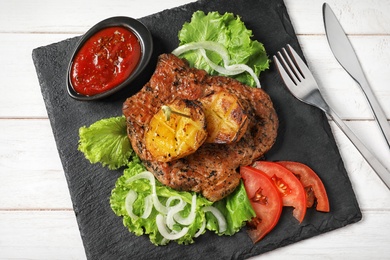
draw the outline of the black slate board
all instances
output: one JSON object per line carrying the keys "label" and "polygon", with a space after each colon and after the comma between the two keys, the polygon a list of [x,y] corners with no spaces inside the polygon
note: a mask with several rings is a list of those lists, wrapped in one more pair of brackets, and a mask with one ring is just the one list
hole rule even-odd
{"label": "black slate board", "polygon": [[[362,216],[348,177],[326,117],[320,110],[299,102],[287,92],[275,68],[271,64],[271,69],[261,75],[262,86],[271,96],[280,120],[279,136],[275,145],[267,155],[267,160],[295,160],[308,164],[320,175],[329,194],[331,212],[325,214],[309,209],[303,222],[300,226],[293,217],[289,208],[285,208],[280,221],[276,228],[260,242],[253,246],[244,229],[232,237],[221,237],[209,232],[197,239],[195,244],[188,246],[171,243],[167,246],[156,247],[150,243],[147,236],[137,237],[129,232],[122,224],[122,218],[115,216],[109,205],[109,197],[116,180],[123,173],[119,171],[110,171],[98,165],[91,165],[77,149],[79,127],[91,124],[100,119],[121,115],[122,102],[135,90],[125,90],[106,100],[90,102],[82,102],[71,99],[66,92],[66,69],[73,49],[80,37],[33,49],[33,58],[47,110],[66,177],[87,257],[93,259],[243,259],[256,255],[359,221]],[[240,16],[248,28],[253,30],[254,38],[263,43],[270,57],[289,43],[303,56],[285,6],[282,0],[238,0],[234,1],[222,0],[202,0],[139,19],[152,31],[155,45],[154,55],[148,71],[134,83],[133,87],[140,88],[149,78],[154,68],[157,55],[174,49],[178,44],[177,34],[184,22],[189,21],[193,12],[197,10],[227,12],[231,12]]]}

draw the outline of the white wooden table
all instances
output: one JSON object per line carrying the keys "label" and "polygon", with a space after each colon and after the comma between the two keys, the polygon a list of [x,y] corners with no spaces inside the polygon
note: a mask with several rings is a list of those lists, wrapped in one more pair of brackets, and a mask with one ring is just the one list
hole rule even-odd
{"label": "white wooden table", "polygon": [[[85,259],[85,254],[72,206],[67,185],[56,148],[31,56],[32,49],[82,34],[97,22],[111,16],[124,15],[139,18],[169,8],[188,3],[192,0],[167,0],[163,1],[147,0],[100,0],[96,1],[66,0],[51,1],[45,0],[1,0],[0,5],[0,216],[0,259]],[[364,218],[358,223],[268,253],[262,256],[268,259],[281,259],[285,257],[301,259],[390,259],[390,192],[380,180],[340,130],[331,121],[331,126],[358,199]],[[322,86],[326,98],[333,107],[371,148],[380,159],[390,168],[390,151],[379,131],[362,93],[356,84],[340,66],[330,52],[324,33],[322,18],[322,0],[284,0],[297,33],[302,48],[312,70]],[[328,0],[340,20],[358,54],[370,83],[384,109],[389,120],[390,114],[390,0],[350,0],[344,1]]]}

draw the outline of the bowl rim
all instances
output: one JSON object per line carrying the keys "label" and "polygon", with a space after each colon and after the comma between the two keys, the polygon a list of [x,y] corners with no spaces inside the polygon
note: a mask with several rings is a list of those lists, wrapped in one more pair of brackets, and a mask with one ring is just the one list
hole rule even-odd
{"label": "bowl rim", "polygon": [[[68,94],[73,98],[77,100],[84,101],[103,99],[119,91],[127,86],[145,69],[151,58],[153,51],[153,41],[151,33],[143,23],[133,18],[124,16],[114,16],[101,21],[89,29],[79,40],[75,48],[74,49],[69,62],[67,70],[67,77],[66,81]],[[74,59],[81,48],[90,37],[103,29],[116,26],[123,27],[133,32],[138,38],[141,48],[141,57],[137,65],[129,77],[119,84],[111,89],[98,94],[89,96],[78,93],[74,88],[71,81],[71,71]]]}

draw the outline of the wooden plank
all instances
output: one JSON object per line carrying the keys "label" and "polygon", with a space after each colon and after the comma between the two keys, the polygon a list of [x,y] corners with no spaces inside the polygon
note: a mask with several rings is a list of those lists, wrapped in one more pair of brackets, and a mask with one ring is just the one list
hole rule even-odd
{"label": "wooden plank", "polygon": [[[359,120],[366,119],[374,119],[368,103],[360,87],[346,71],[341,66],[333,55],[328,44],[325,36],[300,36],[299,40],[310,69],[311,69],[319,85],[323,95],[330,105],[342,118]],[[390,118],[390,94],[387,82],[390,82],[390,75],[388,72],[388,67],[381,64],[390,64],[390,55],[389,51],[390,45],[390,36],[351,36],[351,42],[354,47],[368,81],[372,88],[388,119]]]}
{"label": "wooden plank", "polygon": [[[132,0],[123,1],[119,0],[106,1],[102,0],[98,0],[93,2],[76,0],[62,1],[36,0],[34,1],[15,0],[13,1],[0,1],[0,32],[14,33],[27,32],[37,33],[41,32],[58,33],[83,33],[96,23],[104,19],[114,16],[129,16],[135,18],[139,18],[167,9],[192,2],[195,0],[171,0],[159,1],[157,5],[155,0],[146,0],[142,1]],[[9,12],[9,10],[17,10],[17,12]],[[11,22],[12,26],[8,26]]]}
{"label": "wooden plank", "polygon": [[[24,209],[49,208],[57,209],[66,208],[71,208],[68,191],[52,133],[48,120],[0,120],[0,128],[2,133],[0,137],[0,174],[3,184],[0,190],[0,208]],[[364,209],[385,209],[390,210],[390,202],[387,189],[358,152],[336,125],[332,121],[331,125],[348,173],[356,192],[360,206]],[[390,168],[390,153],[374,121],[357,121],[348,123],[358,136],[372,148],[377,156]]]}
{"label": "wooden plank", "polygon": [[58,153],[55,146],[54,139],[48,119],[38,119],[24,120],[12,119],[10,120],[0,120],[0,127],[1,131],[0,140],[1,146],[0,144],[1,171],[2,173],[13,170],[32,171],[48,171],[59,170],[60,161]]}
{"label": "wooden plank", "polygon": [[[90,27],[101,20],[114,16],[123,15],[138,18],[194,1],[194,0],[172,0],[160,1],[157,5],[154,0],[145,0],[141,2],[134,0],[123,1],[117,0],[109,1],[99,0],[94,2],[92,7],[90,2],[76,0],[62,1],[34,0],[36,1],[13,0],[13,1],[0,1],[0,32],[14,33],[23,32],[45,32],[56,33],[60,32],[67,33],[83,33]],[[390,2],[381,0],[358,0],[342,1],[333,0],[327,1],[335,11],[347,33],[354,34],[390,34]],[[324,1],[320,0],[286,0],[285,2],[297,33],[300,34],[324,34],[322,16],[322,5]],[[365,17],[373,17],[368,23]],[[93,7],[93,14],[89,13]],[[15,10],[13,13],[7,10]],[[135,4],[137,8],[132,8]]]}
{"label": "wooden plank", "polygon": [[[336,126],[334,122],[331,122],[331,126],[345,166],[357,197],[360,207],[365,210],[385,209],[390,210],[389,190],[388,189],[353,145],[340,129]],[[353,121],[349,122],[346,122],[349,126],[366,145],[379,160],[390,170],[390,161],[387,159],[390,158],[390,152],[384,138],[379,129],[374,121]]]}
{"label": "wooden plank", "polygon": [[[3,46],[0,50],[0,54],[4,61],[0,65],[0,71],[7,71],[7,77],[0,77],[0,85],[5,90],[0,97],[0,118],[16,118],[47,117],[46,111],[41,94],[37,77],[31,57],[31,52],[33,48],[50,44],[76,36],[65,34],[0,34],[0,40]],[[342,118],[360,120],[373,118],[365,97],[356,83],[338,63],[332,54],[327,43],[325,36],[309,36],[305,35],[298,38],[310,67],[322,88],[324,96],[335,110],[339,113]],[[354,36],[351,40],[355,47],[369,81],[388,118],[390,118],[390,94],[387,88],[390,77],[386,66],[380,66],[375,64],[390,64],[390,36]],[[7,50],[11,49],[14,45],[19,45],[19,51],[9,55]],[[16,60],[21,62],[13,62]]]}
{"label": "wooden plank", "polygon": [[77,225],[74,213],[73,211],[0,211],[0,259],[80,259],[86,259],[85,254],[80,235]]}
{"label": "wooden plank", "polygon": [[331,0],[327,1],[319,0],[284,0],[291,19],[293,23],[296,33],[304,35],[311,34],[323,34],[325,33],[322,14],[322,6],[325,1],[329,4],[342,25],[346,33],[351,34],[368,34],[372,35],[383,34],[390,34],[390,16],[388,15],[390,12],[390,2],[381,0],[351,0],[345,1]]}
{"label": "wooden plank", "polygon": [[[2,44],[2,48],[0,48],[0,55],[2,58],[0,65],[0,69],[3,73],[0,79],[0,84],[2,92],[0,96],[0,118],[8,118],[43,117],[47,118],[47,114],[42,97],[38,80],[34,65],[31,57],[33,49],[42,46],[48,45],[74,36],[76,35],[62,34],[0,34],[0,41]],[[16,48],[13,46],[18,46],[17,51],[10,51]]]}
{"label": "wooden plank", "polygon": [[[0,211],[0,259],[24,259],[28,254],[28,259],[85,259],[85,254],[73,212],[69,211]],[[388,247],[390,224],[388,220],[390,216],[390,211],[365,211],[361,222],[318,236],[273,251],[260,256],[267,259],[282,259],[293,255],[295,259],[338,259],[342,257],[349,259],[386,259],[390,253],[390,247]]]}
{"label": "wooden plank", "polygon": [[[91,15],[91,2],[73,0],[65,1],[29,0],[0,1],[0,34],[2,62],[0,68],[3,72],[0,82],[2,93],[0,99],[0,138],[0,177],[2,181],[0,187],[0,259],[86,259],[62,169],[48,119],[40,120],[30,118],[47,118],[46,112],[31,57],[32,48],[63,40],[83,33],[100,20],[117,15],[125,15],[137,18],[193,1],[193,0],[142,1],[132,0],[95,1]],[[390,253],[388,245],[389,237],[390,202],[388,191],[349,141],[335,125],[330,123],[363,212],[363,220],[359,223],[265,254],[266,259],[277,259],[293,256],[299,259],[347,258],[368,259],[387,259]],[[348,124],[375,150],[379,157],[388,162],[388,149],[383,148],[383,142],[373,121],[369,121],[372,117],[360,92],[353,81],[339,66],[331,54],[324,35],[321,8],[323,0],[284,0],[310,66],[321,84],[327,87],[324,91],[326,97],[343,118],[357,120]],[[390,102],[388,84],[390,75],[384,65],[389,64],[390,2],[381,0],[351,0],[345,1],[329,0],[331,5],[347,33],[354,34],[351,38],[371,84],[384,108],[388,118],[390,114]],[[28,120],[18,120],[9,118],[23,118]],[[381,69],[375,64],[383,64]]]}
{"label": "wooden plank", "polygon": [[[2,179],[0,193],[0,210],[13,210],[17,209],[28,210],[38,210],[42,209],[47,210],[73,210],[68,188],[63,171],[49,171],[25,170],[21,171],[17,170],[2,172],[0,175]],[[43,164],[46,162],[41,162],[39,163]]]}
{"label": "wooden plank", "polygon": [[390,254],[390,248],[388,245],[390,237],[387,231],[390,230],[390,224],[388,220],[390,213],[389,211],[379,212],[374,212],[368,211],[363,213],[363,219],[358,223],[306,240],[300,242],[268,253],[262,256],[267,259],[279,259],[290,258],[303,260],[324,259],[387,259]]}
{"label": "wooden plank", "polygon": [[0,194],[0,209],[71,209],[72,206],[68,189],[57,150],[55,144],[49,121],[47,120],[0,120],[0,177],[1,181]]}

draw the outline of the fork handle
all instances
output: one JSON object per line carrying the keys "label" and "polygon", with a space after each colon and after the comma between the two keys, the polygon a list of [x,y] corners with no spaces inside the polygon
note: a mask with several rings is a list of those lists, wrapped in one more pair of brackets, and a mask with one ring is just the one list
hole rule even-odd
{"label": "fork handle", "polygon": [[337,124],[350,140],[372,168],[380,178],[384,182],[388,189],[390,189],[390,173],[388,169],[379,161],[377,159],[371,152],[360,140],[336,113],[329,108],[326,112],[335,122]]}

